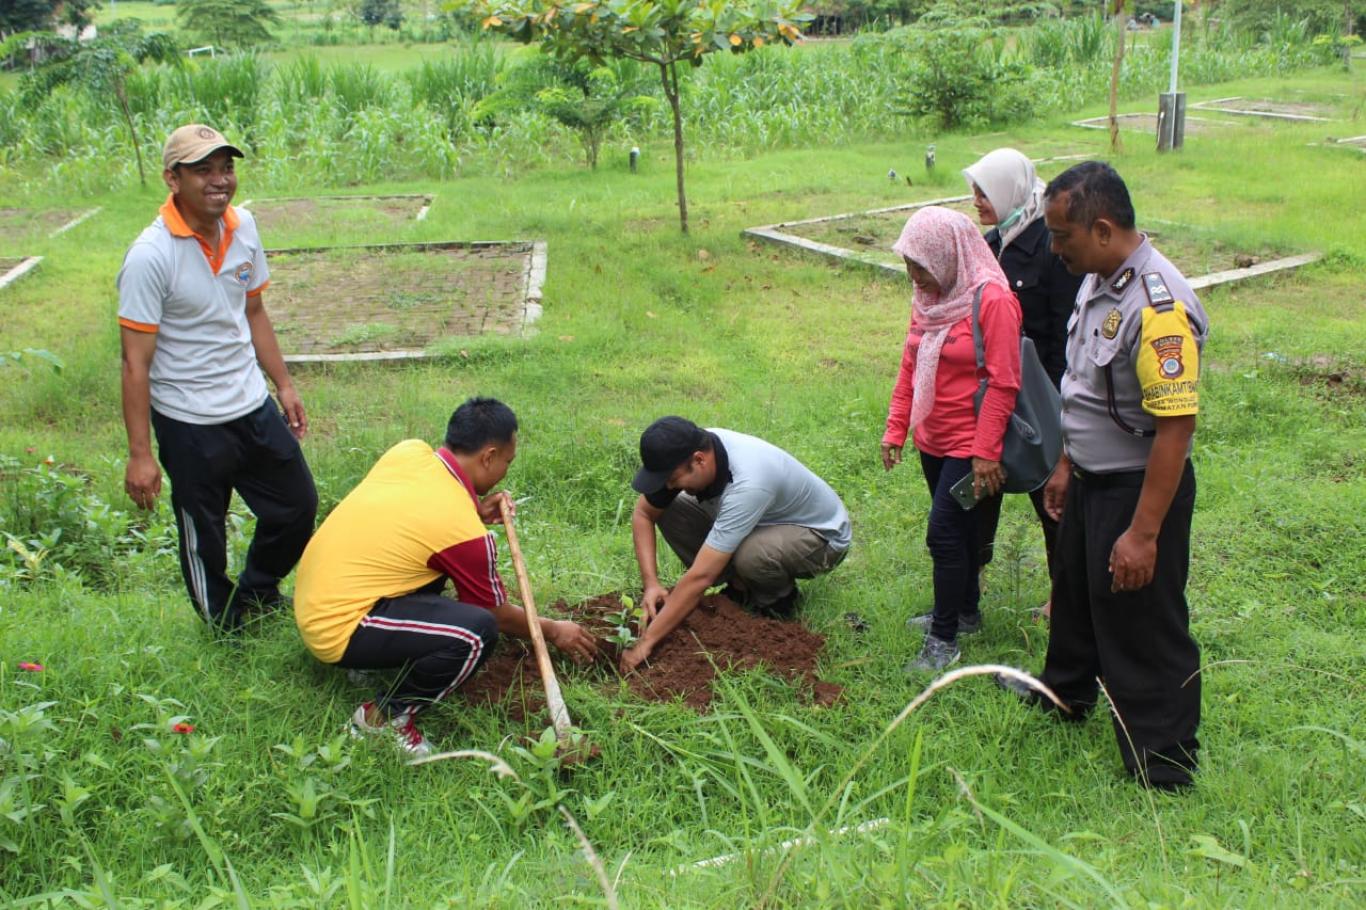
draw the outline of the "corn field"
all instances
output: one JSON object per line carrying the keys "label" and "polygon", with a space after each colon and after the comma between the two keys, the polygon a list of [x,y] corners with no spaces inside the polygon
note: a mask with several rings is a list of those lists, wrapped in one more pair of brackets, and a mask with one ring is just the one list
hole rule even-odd
{"label": "corn field", "polygon": [[[251,149],[253,181],[270,190],[517,171],[579,158],[574,134],[533,106],[482,113],[476,107],[516,70],[533,66],[538,51],[466,39],[452,43],[449,56],[395,75],[364,64],[324,64],[309,56],[276,66],[252,54],[141,67],[127,79],[128,99],[150,160],[157,160],[161,138],[183,122],[208,121]],[[923,29],[906,28],[837,43],[812,43],[797,49],[767,48],[745,55],[718,55],[684,76],[683,103],[690,154],[753,153],[764,149],[928,134],[937,124],[907,115],[906,104],[926,48]],[[128,184],[135,176],[130,156],[110,152],[128,141],[113,97],[74,84],[39,99],[20,88],[0,93],[0,187],[100,191]],[[990,95],[1009,102],[974,108],[962,122],[974,126],[1078,108],[1106,97],[1114,34],[1101,19],[1049,21],[1021,31],[984,33],[969,64],[983,69]],[[1279,30],[1255,36],[1224,29],[1192,34],[1181,56],[1185,84],[1217,82],[1254,72],[1281,72],[1325,62],[1306,28],[1288,20]],[[1161,31],[1126,55],[1121,90],[1125,97],[1143,97],[1166,86],[1171,33]],[[644,105],[630,112],[609,132],[605,147],[640,145],[669,136],[668,107]],[[652,73],[640,73],[643,84],[658,80]]]}

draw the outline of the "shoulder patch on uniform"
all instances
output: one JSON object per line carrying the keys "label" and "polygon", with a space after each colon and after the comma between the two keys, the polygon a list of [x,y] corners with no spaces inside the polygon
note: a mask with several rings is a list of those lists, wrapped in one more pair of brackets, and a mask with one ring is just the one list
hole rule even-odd
{"label": "shoulder patch on uniform", "polygon": [[1182,349],[1185,338],[1181,335],[1169,335],[1156,338],[1150,342],[1156,356],[1160,373],[1164,378],[1169,380],[1179,378],[1184,372],[1184,364],[1182,358]]}
{"label": "shoulder patch on uniform", "polygon": [[1111,290],[1118,292],[1124,291],[1133,279],[1135,274],[1135,269],[1132,267],[1127,267],[1111,285]]}
{"label": "shoulder patch on uniform", "polygon": [[1122,312],[1117,306],[1108,312],[1104,320],[1100,331],[1105,339],[1112,339],[1116,337],[1122,318]]}
{"label": "shoulder patch on uniform", "polygon": [[1143,286],[1150,305],[1156,309],[1170,309],[1175,300],[1160,273],[1150,272],[1142,276]]}

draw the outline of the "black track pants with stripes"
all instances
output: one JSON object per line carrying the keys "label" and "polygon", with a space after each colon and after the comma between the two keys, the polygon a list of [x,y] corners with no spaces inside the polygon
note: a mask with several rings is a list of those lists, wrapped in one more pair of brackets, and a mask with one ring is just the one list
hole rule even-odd
{"label": "black track pants with stripes", "polygon": [[[472,676],[490,655],[498,638],[497,623],[491,611],[449,599],[430,586],[412,594],[378,601],[353,633],[338,666],[353,669],[379,669],[402,668],[394,682],[376,696],[376,705],[389,716],[408,711],[416,712],[441,699]],[[445,585],[445,577],[436,584]]]}
{"label": "black track pants with stripes", "polygon": [[[241,626],[246,610],[257,604],[270,605],[279,600],[278,582],[294,568],[312,534],[318,502],[314,482],[302,452],[274,402],[268,397],[256,411],[223,424],[205,425],[189,424],[152,411],[159,458],[168,476],[179,535],[180,564],[186,587],[199,615],[212,625],[231,632]],[[257,518],[255,533],[236,583],[227,576],[226,515],[234,489]]]}

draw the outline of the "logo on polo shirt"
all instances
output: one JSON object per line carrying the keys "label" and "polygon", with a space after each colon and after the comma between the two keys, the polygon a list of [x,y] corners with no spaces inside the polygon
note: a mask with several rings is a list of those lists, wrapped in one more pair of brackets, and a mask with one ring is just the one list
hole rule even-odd
{"label": "logo on polo shirt", "polygon": [[236,281],[243,287],[248,287],[253,273],[252,263],[246,262],[239,267],[235,276]]}

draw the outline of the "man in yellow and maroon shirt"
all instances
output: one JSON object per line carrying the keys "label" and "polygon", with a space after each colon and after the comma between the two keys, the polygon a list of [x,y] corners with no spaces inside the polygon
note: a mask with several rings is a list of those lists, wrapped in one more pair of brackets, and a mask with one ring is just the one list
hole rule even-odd
{"label": "man in yellow and maroon shirt", "polygon": [[[499,522],[501,493],[487,495],[503,478],[516,454],[517,418],[505,404],[490,398],[471,398],[453,412],[442,448],[434,450],[422,440],[410,439],[393,446],[323,522],[304,553],[298,569],[294,605],[297,624],[307,647],[320,661],[352,669],[405,668],[396,682],[356,710],[350,723],[355,734],[390,731],[403,749],[418,756],[432,749],[414,724],[415,715],[465,682],[486,660],[501,631],[526,639],[530,633],[525,612],[511,603],[497,570],[495,541],[485,525]],[[578,661],[592,661],[596,649],[592,637],[574,622],[540,619],[543,637]],[[441,594],[448,580],[454,584],[457,600]]]}
{"label": "man in yellow and maroon shirt", "polygon": [[[313,480],[298,442],[307,432],[307,416],[283,359],[262,296],[270,280],[264,249],[250,212],[230,206],[238,184],[233,160],[244,154],[208,125],[192,124],[175,129],[163,147],[163,179],[171,192],[156,219],[129,248],[117,279],[122,356],[122,400],[129,450],[124,488],[138,508],[151,509],[161,490],[161,469],[152,453],[151,436],[155,431],[159,459],[170,481],[171,501],[179,533],[180,565],[188,593],[202,618],[217,630],[235,633],[250,610],[283,606],[277,583],[293,569],[312,532],[317,503]],[[227,574],[225,515],[234,489],[258,518],[242,571],[234,582]],[[262,369],[275,385],[280,406],[270,399]]]}

